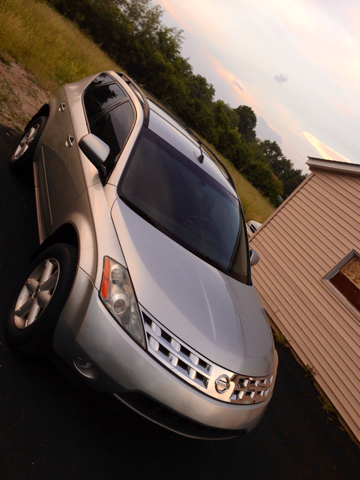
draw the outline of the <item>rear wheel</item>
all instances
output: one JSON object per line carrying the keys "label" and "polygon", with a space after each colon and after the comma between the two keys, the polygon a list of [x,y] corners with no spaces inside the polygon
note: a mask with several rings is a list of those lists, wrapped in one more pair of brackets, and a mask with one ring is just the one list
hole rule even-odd
{"label": "rear wheel", "polygon": [[18,175],[25,175],[31,172],[32,167],[33,157],[37,144],[45,126],[47,119],[48,118],[43,116],[35,119],[30,122],[20,140],[13,154],[10,159],[10,167],[13,172]]}
{"label": "rear wheel", "polygon": [[8,316],[6,328],[8,343],[16,350],[36,356],[46,356],[51,353],[52,336],[58,319],[65,304],[75,277],[77,262],[77,248],[66,244],[56,244],[45,250],[31,265],[22,286],[13,303]]}

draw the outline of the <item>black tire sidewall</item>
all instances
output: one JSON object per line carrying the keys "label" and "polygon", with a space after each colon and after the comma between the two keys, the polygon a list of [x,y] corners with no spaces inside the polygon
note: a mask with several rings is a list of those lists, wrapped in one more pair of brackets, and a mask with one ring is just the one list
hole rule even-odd
{"label": "black tire sidewall", "polygon": [[[6,329],[7,339],[10,346],[21,352],[27,353],[36,356],[48,356],[51,351],[52,338],[56,325],[58,319],[69,295],[75,276],[77,264],[77,249],[71,245],[65,244],[55,244],[44,251],[32,262],[27,273],[19,287],[10,308],[6,324]],[[54,293],[49,304],[37,319],[30,325],[23,329],[19,329],[16,325],[14,319],[15,306],[21,290],[26,280],[29,276],[40,263],[49,258],[54,258],[59,262],[60,272],[58,282]]]}
{"label": "black tire sidewall", "polygon": [[26,129],[18,142],[17,147],[23,138],[27,133],[34,125],[39,124],[39,128],[33,141],[27,150],[22,156],[17,159],[14,158],[16,148],[9,161],[10,168],[13,172],[19,175],[24,174],[31,172],[32,165],[34,153],[41,135],[45,127],[47,121],[47,117],[43,116],[33,119],[28,125]]}

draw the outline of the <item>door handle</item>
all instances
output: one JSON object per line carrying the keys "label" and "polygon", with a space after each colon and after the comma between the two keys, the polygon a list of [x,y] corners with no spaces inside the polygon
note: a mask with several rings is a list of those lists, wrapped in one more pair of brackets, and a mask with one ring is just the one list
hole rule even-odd
{"label": "door handle", "polygon": [[74,140],[74,136],[69,134],[67,137],[66,144],[67,147],[71,148],[73,145]]}
{"label": "door handle", "polygon": [[63,102],[61,103],[60,103],[59,107],[59,111],[63,112],[64,111],[65,111],[66,104]]}

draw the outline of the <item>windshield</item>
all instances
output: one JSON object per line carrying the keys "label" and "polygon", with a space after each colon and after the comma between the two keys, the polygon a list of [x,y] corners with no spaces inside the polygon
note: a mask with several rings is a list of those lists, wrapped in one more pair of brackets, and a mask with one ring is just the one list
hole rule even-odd
{"label": "windshield", "polygon": [[242,212],[238,200],[211,176],[148,128],[143,128],[121,180],[119,187],[119,196],[135,211],[162,232],[193,253],[214,266],[244,283],[249,283],[247,247]]}

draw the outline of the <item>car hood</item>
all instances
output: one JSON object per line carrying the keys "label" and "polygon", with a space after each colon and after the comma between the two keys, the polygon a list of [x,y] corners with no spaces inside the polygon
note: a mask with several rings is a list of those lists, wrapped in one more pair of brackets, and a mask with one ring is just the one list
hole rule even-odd
{"label": "car hood", "polygon": [[114,204],[112,210],[113,220],[139,303],[155,318],[182,341],[212,362],[236,373],[252,376],[263,376],[273,373],[275,369],[274,345],[271,332],[266,315],[254,287],[245,285],[223,273],[191,253],[158,230],[129,208],[120,198]]}

